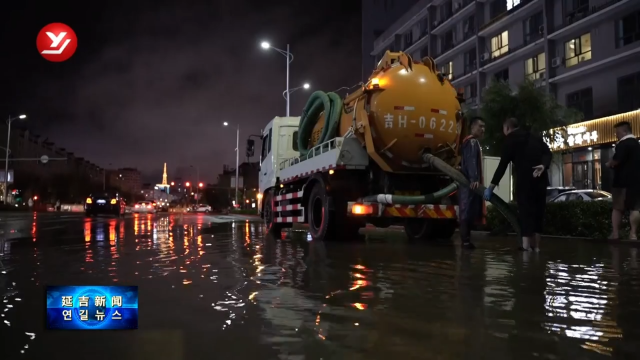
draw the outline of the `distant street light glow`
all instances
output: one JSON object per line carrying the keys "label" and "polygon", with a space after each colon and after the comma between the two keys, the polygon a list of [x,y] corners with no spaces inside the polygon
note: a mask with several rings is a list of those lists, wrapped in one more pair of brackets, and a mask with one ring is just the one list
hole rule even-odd
{"label": "distant street light glow", "polygon": [[228,122],[223,122],[224,127],[225,126],[228,126]]}
{"label": "distant street light glow", "polygon": [[26,117],[26,115],[21,115],[20,114],[19,119],[25,119]]}
{"label": "distant street light glow", "polygon": [[270,45],[269,43],[265,41],[266,42],[262,42],[261,45],[261,47],[265,49],[269,49]]}
{"label": "distant street light glow", "polygon": [[311,84],[306,83],[303,85],[304,89],[309,89],[310,85]]}

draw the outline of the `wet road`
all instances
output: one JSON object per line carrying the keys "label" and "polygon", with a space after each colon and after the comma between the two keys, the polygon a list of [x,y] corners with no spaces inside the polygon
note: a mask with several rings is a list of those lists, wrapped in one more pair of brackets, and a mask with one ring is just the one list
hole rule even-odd
{"label": "wet road", "polygon": [[[95,359],[453,359],[638,359],[640,352],[640,275],[636,249],[581,242],[547,242],[541,254],[517,254],[508,240],[479,241],[477,250],[470,252],[446,245],[408,244],[395,234],[374,232],[367,243],[311,243],[303,232],[283,240],[264,236],[261,224],[244,221],[231,222],[205,215],[167,215],[88,219],[76,214],[0,214],[0,227],[9,239],[2,260],[5,266],[0,277],[0,359],[40,359],[56,354]],[[140,294],[139,331],[44,331],[44,285],[115,285],[138,285]]]}

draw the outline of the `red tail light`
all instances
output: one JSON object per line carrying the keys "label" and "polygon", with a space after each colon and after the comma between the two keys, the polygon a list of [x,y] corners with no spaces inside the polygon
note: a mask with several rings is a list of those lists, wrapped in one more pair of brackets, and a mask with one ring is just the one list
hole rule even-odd
{"label": "red tail light", "polygon": [[137,204],[136,203],[135,208],[139,208],[139,205]]}

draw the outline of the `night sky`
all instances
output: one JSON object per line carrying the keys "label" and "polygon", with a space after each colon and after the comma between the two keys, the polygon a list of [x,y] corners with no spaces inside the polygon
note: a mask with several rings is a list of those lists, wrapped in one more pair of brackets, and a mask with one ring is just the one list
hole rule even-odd
{"label": "night sky", "polygon": [[[0,118],[23,113],[28,115],[27,128],[102,167],[137,167],[151,180],[161,181],[162,162],[167,162],[171,177],[186,171],[192,164],[200,167],[203,180],[214,183],[224,163],[235,166],[235,129],[223,127],[222,122],[241,125],[241,162],[244,157],[244,141],[249,134],[256,134],[275,116],[285,116],[285,101],[281,95],[285,88],[286,58],[277,52],[263,50],[259,45],[264,39],[283,50],[288,42],[295,57],[291,67],[290,88],[310,82],[311,90],[299,90],[292,94],[291,115],[298,116],[312,90],[330,91],[343,86],[351,86],[360,81],[360,1],[352,0],[299,1],[291,0],[174,1],[113,0],[100,2],[84,1],[12,1],[1,5],[3,17],[0,27],[3,49],[0,55]],[[68,61],[60,63],[49,62],[40,56],[36,47],[36,36],[42,27],[53,22],[63,22],[74,30],[78,38],[78,50]]]}

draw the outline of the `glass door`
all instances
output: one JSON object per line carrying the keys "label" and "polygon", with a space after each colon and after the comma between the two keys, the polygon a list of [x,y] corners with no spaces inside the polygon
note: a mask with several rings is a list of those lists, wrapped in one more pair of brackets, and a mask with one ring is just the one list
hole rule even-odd
{"label": "glass door", "polygon": [[594,185],[593,182],[593,176],[592,162],[588,161],[583,162],[577,162],[573,164],[573,186],[577,189],[592,189]]}

